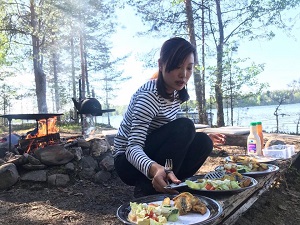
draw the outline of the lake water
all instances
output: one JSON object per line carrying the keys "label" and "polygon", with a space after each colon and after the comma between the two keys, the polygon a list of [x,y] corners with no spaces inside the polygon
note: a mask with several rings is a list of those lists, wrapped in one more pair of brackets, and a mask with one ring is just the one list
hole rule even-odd
{"label": "lake water", "polygon": [[[263,126],[263,129],[267,132],[276,132],[276,118],[274,114],[276,109],[277,105],[271,105],[269,106],[258,106],[250,107],[234,108],[234,126],[238,126],[249,127],[250,122],[261,121]],[[295,104],[281,105],[278,110],[279,118],[279,131],[287,133],[296,133],[296,129],[297,123],[300,118],[300,103]],[[110,123],[113,128],[118,128],[122,119],[122,116],[110,116]],[[108,120],[106,114],[101,117],[97,117],[97,122],[107,124]],[[224,118],[226,126],[230,126],[230,120],[231,119],[227,120],[227,110],[225,107],[224,112]],[[213,116],[213,125],[215,125],[217,120],[217,115],[215,109],[212,110]],[[228,109],[228,114],[230,117],[230,109]]]}

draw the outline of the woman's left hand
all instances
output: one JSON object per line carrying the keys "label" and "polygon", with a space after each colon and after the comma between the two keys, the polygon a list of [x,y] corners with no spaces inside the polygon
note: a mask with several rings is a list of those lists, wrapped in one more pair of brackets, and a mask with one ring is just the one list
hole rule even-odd
{"label": "woman's left hand", "polygon": [[213,143],[213,147],[219,149],[221,149],[220,145],[224,145],[226,141],[226,136],[224,134],[216,133],[209,133],[208,135],[212,141]]}

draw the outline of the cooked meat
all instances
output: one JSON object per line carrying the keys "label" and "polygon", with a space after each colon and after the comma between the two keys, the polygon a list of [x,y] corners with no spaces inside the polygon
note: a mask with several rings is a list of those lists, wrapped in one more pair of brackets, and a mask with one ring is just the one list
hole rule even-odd
{"label": "cooked meat", "polygon": [[191,193],[187,192],[184,192],[174,197],[173,199],[175,207],[178,208],[179,212],[179,215],[183,215],[188,213],[190,211],[198,212],[202,214],[205,214],[207,210],[206,205],[203,203],[201,201],[198,197],[193,196]]}

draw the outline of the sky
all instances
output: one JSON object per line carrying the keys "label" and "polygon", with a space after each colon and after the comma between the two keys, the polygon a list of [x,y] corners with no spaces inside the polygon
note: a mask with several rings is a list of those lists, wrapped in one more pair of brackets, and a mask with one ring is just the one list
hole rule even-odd
{"label": "sky", "polygon": [[[300,56],[300,23],[293,29],[292,33],[294,37],[289,37],[281,31],[277,31],[275,38],[269,41],[261,40],[239,42],[239,46],[237,56],[240,58],[250,58],[248,62],[254,62],[257,64],[265,63],[265,70],[257,76],[260,82],[266,82],[270,85],[269,90],[275,90],[286,89],[288,84],[295,80],[300,80]],[[138,54],[149,51],[153,48],[160,48],[165,39],[156,40],[148,37],[138,37],[136,33],[145,29],[145,28],[139,18],[135,16],[132,12],[130,13],[126,10],[122,10],[117,13],[120,21],[120,27],[112,39],[114,48],[113,47],[112,52],[115,56],[127,55],[125,54],[131,53],[131,55],[124,65],[124,74],[132,77],[132,79],[124,83],[118,92],[119,94],[112,103],[116,105],[127,105],[131,96],[143,83],[147,81],[156,70],[157,69],[147,70],[143,68],[143,63],[139,61]],[[190,93],[192,99],[194,98],[193,93]]]}

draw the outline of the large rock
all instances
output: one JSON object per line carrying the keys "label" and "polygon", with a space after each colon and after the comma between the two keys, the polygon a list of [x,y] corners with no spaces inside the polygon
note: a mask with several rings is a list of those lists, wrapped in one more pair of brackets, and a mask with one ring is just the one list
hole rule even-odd
{"label": "large rock", "polygon": [[90,151],[92,156],[97,157],[101,156],[104,153],[108,151],[111,147],[108,142],[104,139],[94,139],[89,142],[91,142],[91,146],[90,147],[91,151]]}
{"label": "large rock", "polygon": [[0,168],[0,189],[4,190],[14,185],[19,179],[19,177],[20,177],[16,167],[13,163],[6,163],[8,164],[1,165]]}
{"label": "large rock", "polygon": [[52,186],[61,186],[63,187],[67,185],[70,181],[70,179],[68,175],[64,174],[54,174],[49,176],[48,177],[48,184]]}
{"label": "large rock", "polygon": [[91,156],[84,156],[80,161],[79,163],[80,167],[84,169],[87,168],[94,170],[97,170],[98,168],[98,164],[96,160]]}
{"label": "large rock", "polygon": [[90,147],[90,142],[89,142],[84,139],[78,139],[77,142],[79,147],[83,148],[84,150],[84,148],[89,149]]}
{"label": "large rock", "polygon": [[85,156],[80,160],[79,165],[81,169],[81,171],[79,173],[80,178],[83,179],[91,179],[95,174],[98,169],[99,169],[97,161],[91,156]]}
{"label": "large rock", "polygon": [[11,155],[7,161],[8,163],[12,163],[16,165],[16,166],[21,165],[22,165],[28,162],[27,158],[23,155],[13,155],[12,157]]}
{"label": "large rock", "polygon": [[114,160],[112,156],[107,155],[100,163],[99,161],[99,166],[104,170],[109,171],[113,171],[114,169]]}
{"label": "large rock", "polygon": [[52,165],[62,165],[66,164],[71,161],[74,157],[74,155],[62,146],[60,145],[51,145],[53,146],[48,146],[44,148],[40,148],[35,151],[35,156],[44,164],[49,166]]}
{"label": "large rock", "polygon": [[34,170],[36,171],[32,171],[25,173],[21,176],[21,180],[24,181],[28,181],[43,182],[47,181],[47,170]]}

